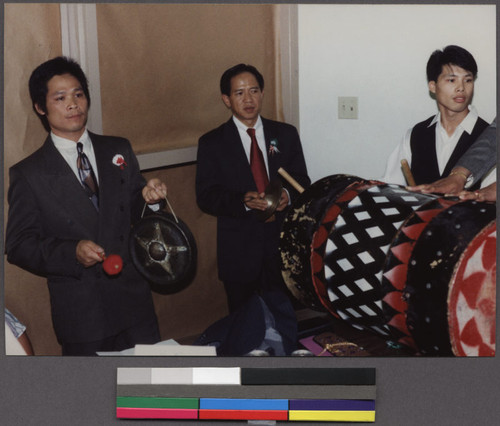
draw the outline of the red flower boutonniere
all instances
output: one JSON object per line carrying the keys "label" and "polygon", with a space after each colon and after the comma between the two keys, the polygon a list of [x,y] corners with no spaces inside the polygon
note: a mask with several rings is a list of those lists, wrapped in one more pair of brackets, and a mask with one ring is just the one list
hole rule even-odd
{"label": "red flower boutonniere", "polygon": [[272,156],[275,154],[279,154],[280,152],[278,148],[278,143],[277,139],[272,139],[270,142],[269,151],[269,155]]}
{"label": "red flower boutonniere", "polygon": [[113,157],[112,161],[114,165],[119,166],[122,171],[126,165],[127,167],[127,164],[124,159],[124,158],[121,154],[117,154]]}

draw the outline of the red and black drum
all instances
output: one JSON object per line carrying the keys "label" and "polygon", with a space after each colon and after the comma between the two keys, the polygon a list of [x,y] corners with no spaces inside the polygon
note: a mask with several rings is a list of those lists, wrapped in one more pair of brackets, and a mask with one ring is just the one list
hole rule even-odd
{"label": "red and black drum", "polygon": [[472,240],[462,254],[456,266],[449,286],[448,297],[448,322],[452,351],[456,356],[495,356],[496,304],[496,222],[492,221]]}
{"label": "red and black drum", "polygon": [[376,181],[366,181],[362,183],[352,185],[339,195],[335,203],[330,206],[312,240],[311,262],[315,289],[326,309],[335,316],[349,323],[356,328],[369,330],[389,339],[394,339],[384,312],[384,290],[381,285],[384,265],[390,246],[397,232],[406,219],[419,207],[435,199],[435,196],[409,192],[400,186],[386,184]]}
{"label": "red and black drum", "polygon": [[[314,225],[301,235],[301,218],[308,218],[308,203],[302,203],[300,215],[295,209],[293,216],[288,215],[282,238],[282,246],[288,229],[294,231],[301,249],[294,252],[294,246],[289,246],[285,258],[300,264],[300,274],[290,274],[289,264],[282,263],[283,277],[294,277],[285,281],[296,297],[307,296],[307,305],[313,308],[318,304],[334,316],[347,322],[355,328],[370,330],[388,340],[396,341],[423,355],[492,355],[495,351],[495,300],[496,248],[495,203],[464,201],[454,198],[411,192],[400,186],[357,178],[341,184],[346,175],[339,175],[333,179],[336,185],[316,207],[325,211],[314,211]],[[307,199],[307,188],[301,196]],[[316,193],[315,199],[322,198]]]}
{"label": "red and black drum", "polygon": [[314,183],[299,195],[289,210],[283,224],[280,239],[280,249],[282,265],[282,275],[287,286],[293,295],[307,307],[317,310],[324,310],[314,290],[312,283],[310,262],[304,261],[310,257],[311,238],[318,226],[320,221],[326,210],[344,188],[356,181],[363,181],[359,177],[347,175],[332,175],[324,178]]}
{"label": "red and black drum", "polygon": [[[496,258],[496,234],[485,232],[491,238],[488,245],[489,252],[475,268],[470,263],[468,271],[465,275],[462,271],[457,275],[456,270],[461,268],[461,264],[468,262],[475,247],[484,243],[482,250],[483,254],[486,243],[483,238],[485,228],[491,229],[495,221],[496,211],[494,203],[482,203],[474,201],[464,201],[447,208],[431,219],[415,243],[409,259],[404,295],[408,305],[407,315],[407,325],[420,352],[425,355],[453,355],[452,340],[463,348],[467,345],[476,347],[478,355],[494,355],[494,327],[486,326],[487,318],[494,321],[495,313],[494,286],[490,279],[496,269],[496,261],[491,260]],[[488,331],[481,329],[482,324]]]}

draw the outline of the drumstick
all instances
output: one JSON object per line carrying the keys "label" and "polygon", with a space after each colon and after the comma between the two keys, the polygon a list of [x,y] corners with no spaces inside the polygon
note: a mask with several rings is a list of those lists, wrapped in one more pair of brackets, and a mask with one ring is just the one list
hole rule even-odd
{"label": "drumstick", "polygon": [[416,183],[411,172],[411,170],[408,163],[406,159],[402,159],[401,162],[402,171],[409,186],[414,186],[417,184]]}
{"label": "drumstick", "polygon": [[286,180],[300,193],[304,192],[304,188],[290,175],[282,168],[281,167],[278,169],[278,173]]}

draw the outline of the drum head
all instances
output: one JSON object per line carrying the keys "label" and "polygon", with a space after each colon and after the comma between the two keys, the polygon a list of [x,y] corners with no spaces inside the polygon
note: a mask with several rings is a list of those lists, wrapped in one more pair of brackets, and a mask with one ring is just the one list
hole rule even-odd
{"label": "drum head", "polygon": [[197,259],[197,251],[194,237],[185,223],[180,220],[176,221],[170,213],[161,212],[144,217],[132,229],[129,242],[129,248],[132,260],[136,268],[143,277],[150,282],[153,291],[163,294],[172,294],[181,291],[190,284],[195,274]]}

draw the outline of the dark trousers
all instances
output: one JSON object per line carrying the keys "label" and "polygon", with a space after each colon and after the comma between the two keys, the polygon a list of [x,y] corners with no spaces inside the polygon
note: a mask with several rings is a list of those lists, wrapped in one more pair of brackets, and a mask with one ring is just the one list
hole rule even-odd
{"label": "dark trousers", "polygon": [[270,291],[280,291],[289,296],[289,292],[283,280],[280,267],[281,266],[279,255],[274,255],[264,261],[262,265],[261,271],[257,279],[253,281],[249,281],[243,276],[236,280],[227,280],[223,281],[230,313],[234,312],[255,294],[261,295],[262,293]]}
{"label": "dark trousers", "polygon": [[120,351],[127,349],[132,348],[137,344],[154,344],[160,341],[160,335],[158,325],[155,319],[155,321],[140,324],[125,330],[116,335],[108,337],[102,340],[87,342],[78,342],[74,343],[62,342],[62,355],[67,356],[96,356],[97,352]]}

